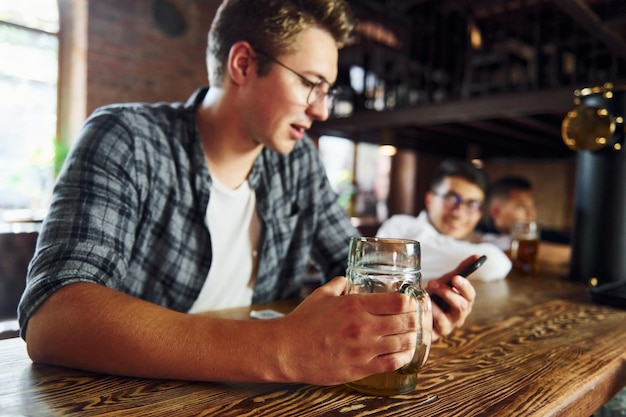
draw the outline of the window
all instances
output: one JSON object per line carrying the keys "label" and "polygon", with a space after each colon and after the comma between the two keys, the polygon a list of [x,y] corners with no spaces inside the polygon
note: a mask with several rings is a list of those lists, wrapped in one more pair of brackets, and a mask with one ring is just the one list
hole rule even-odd
{"label": "window", "polygon": [[54,177],[53,161],[55,152],[57,116],[58,44],[59,20],[57,2],[53,0],[21,0],[4,2],[0,15],[0,95],[3,99],[0,103],[0,216],[5,219],[17,210],[29,219],[41,218],[40,212],[46,210]]}
{"label": "window", "polygon": [[382,221],[387,218],[387,201],[390,179],[391,155],[386,152],[386,147],[368,143],[355,143],[347,139],[329,136],[322,136],[319,140],[319,151],[332,187],[338,195],[339,203],[353,217]]}

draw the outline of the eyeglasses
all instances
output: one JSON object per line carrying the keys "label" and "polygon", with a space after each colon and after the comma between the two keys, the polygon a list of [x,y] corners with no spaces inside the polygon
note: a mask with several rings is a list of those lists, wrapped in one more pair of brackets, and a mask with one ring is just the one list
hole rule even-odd
{"label": "eyeglasses", "polygon": [[453,192],[449,192],[444,194],[440,194],[433,192],[435,196],[442,198],[444,205],[445,209],[450,209],[454,208],[461,207],[469,214],[475,214],[480,212],[482,208],[483,203],[481,201],[473,200],[463,200],[461,196]]}
{"label": "eyeglasses", "polygon": [[341,92],[340,88],[334,87],[327,81],[323,79],[320,79],[314,82],[281,62],[269,54],[259,49],[255,49],[256,52],[268,58],[275,63],[286,69],[300,78],[305,87],[310,88],[306,102],[308,106],[313,106],[320,103],[325,99],[329,110],[332,110],[336,98]]}

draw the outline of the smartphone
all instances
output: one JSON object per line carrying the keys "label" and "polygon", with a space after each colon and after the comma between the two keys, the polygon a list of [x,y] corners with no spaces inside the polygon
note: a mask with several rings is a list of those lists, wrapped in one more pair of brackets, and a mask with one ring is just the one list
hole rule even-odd
{"label": "smartphone", "polygon": [[[487,259],[486,255],[482,255],[469,265],[462,270],[457,274],[463,277],[467,277],[475,271],[481,266],[482,266]],[[449,305],[440,297],[434,293],[430,297],[431,297],[432,302],[436,303],[444,312],[448,312],[450,309]],[[450,280],[445,283],[452,288],[452,281]]]}
{"label": "smartphone", "polygon": [[[462,276],[463,277],[467,277],[481,266],[482,266],[487,259],[486,255],[482,255],[472,263],[465,268],[460,272],[457,274]],[[451,286],[451,280],[447,285]]]}

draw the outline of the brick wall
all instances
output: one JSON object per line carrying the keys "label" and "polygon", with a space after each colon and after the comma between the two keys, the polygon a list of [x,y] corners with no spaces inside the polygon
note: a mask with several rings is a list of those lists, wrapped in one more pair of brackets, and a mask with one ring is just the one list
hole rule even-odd
{"label": "brick wall", "polygon": [[163,101],[185,101],[196,88],[208,84],[205,57],[207,33],[220,0],[171,0],[187,19],[187,31],[180,37],[169,37],[158,28],[154,20],[151,0],[90,0],[88,5],[87,88],[87,112],[91,113],[95,108],[109,103],[140,101],[152,102]]}

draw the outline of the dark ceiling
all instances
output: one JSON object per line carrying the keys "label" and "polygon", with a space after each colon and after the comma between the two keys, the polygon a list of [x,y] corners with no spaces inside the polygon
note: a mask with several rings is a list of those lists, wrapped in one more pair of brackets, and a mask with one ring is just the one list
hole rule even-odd
{"label": "dark ceiling", "polygon": [[349,73],[352,66],[364,68],[365,72],[357,76],[366,87],[346,96],[354,111],[314,125],[313,134],[334,134],[360,141],[394,144],[433,153],[470,157],[495,158],[501,157],[568,158],[575,154],[562,143],[560,131],[563,118],[573,106],[574,90],[611,83],[617,87],[626,85],[626,0],[351,0],[360,23],[353,42],[340,51],[339,84],[355,84]]}

